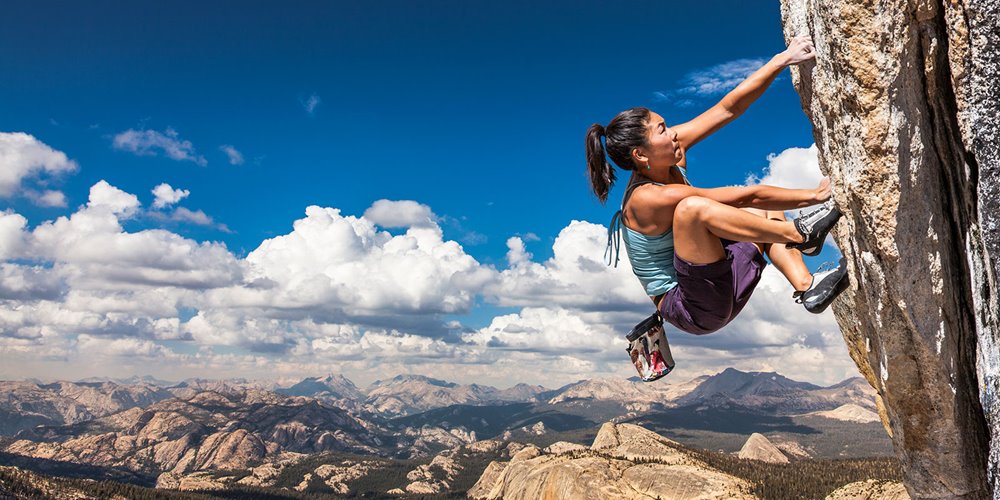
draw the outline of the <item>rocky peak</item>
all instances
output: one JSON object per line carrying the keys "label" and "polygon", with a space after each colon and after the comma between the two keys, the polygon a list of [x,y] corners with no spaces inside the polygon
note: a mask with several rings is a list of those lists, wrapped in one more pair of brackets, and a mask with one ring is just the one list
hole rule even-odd
{"label": "rocky peak", "polygon": [[773,372],[743,372],[730,367],[717,374],[709,377],[686,397],[691,400],[706,399],[716,394],[728,394],[737,397],[741,396],[798,391],[805,391],[819,389],[819,387],[808,383],[795,381]]}
{"label": "rocky peak", "polygon": [[877,422],[880,420],[878,414],[872,411],[857,405],[849,403],[841,406],[833,410],[812,412],[811,415],[815,415],[838,420],[862,423],[873,422]]}
{"label": "rocky peak", "polygon": [[286,389],[280,389],[276,392],[294,396],[311,396],[316,397],[323,396],[356,400],[363,400],[365,396],[352,381],[341,375],[332,374],[322,377],[307,378]]}
{"label": "rocky peak", "polygon": [[378,380],[371,384],[372,387],[382,387],[407,383],[408,382],[416,382],[444,388],[453,388],[458,386],[458,384],[428,377],[423,375],[405,374],[400,374],[387,381]]}
{"label": "rocky peak", "polygon": [[738,454],[739,458],[758,460],[771,463],[788,463],[789,461],[787,457],[763,435],[758,433],[753,433],[745,443]]}
{"label": "rocky peak", "polygon": [[496,399],[497,390],[494,388],[475,385],[463,385],[439,380],[420,375],[399,375],[387,381],[376,381],[369,388],[367,402],[379,412],[398,415],[405,415],[456,404],[477,404]]}
{"label": "rocky peak", "polygon": [[723,473],[684,453],[679,445],[663,437],[635,425],[604,423],[589,450],[571,446],[554,448],[551,453],[529,445],[514,453],[509,462],[491,462],[468,495],[473,498],[500,499],[571,498],[606,499],[633,498],[753,498],[745,481]]}
{"label": "rocky peak", "polygon": [[618,378],[598,378],[594,379],[583,380],[564,386],[548,395],[548,404],[555,404],[577,400],[598,400],[624,402],[640,401],[650,403],[667,403],[691,391],[700,383],[700,379],[681,384],[651,384]]}

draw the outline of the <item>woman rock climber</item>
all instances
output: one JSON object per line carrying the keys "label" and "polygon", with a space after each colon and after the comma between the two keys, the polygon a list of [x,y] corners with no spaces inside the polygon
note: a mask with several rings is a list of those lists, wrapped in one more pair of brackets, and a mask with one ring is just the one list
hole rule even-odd
{"label": "woman rock climber", "polygon": [[[593,191],[603,204],[617,176],[605,156],[631,174],[621,208],[612,221],[608,244],[616,250],[623,239],[632,268],[654,303],[661,317],[681,330],[695,334],[712,333],[732,321],[748,301],[766,265],[765,254],[796,290],[793,296],[811,312],[820,313],[847,287],[847,270],[843,258],[837,268],[811,275],[801,256],[819,254],[826,236],[842,214],[832,203],[829,179],[823,179],[815,189],[787,189],[764,185],[705,189],[691,186],[687,179],[686,151],[739,116],[754,102],[785,67],[813,59],[814,53],[810,37],[796,37],[785,50],[747,78],[717,104],[687,123],[669,126],[660,115],[645,108],[633,108],[619,113],[606,127],[594,123],[587,132],[586,149],[589,173]],[[820,204],[818,208],[792,221],[785,221],[784,211]]]}

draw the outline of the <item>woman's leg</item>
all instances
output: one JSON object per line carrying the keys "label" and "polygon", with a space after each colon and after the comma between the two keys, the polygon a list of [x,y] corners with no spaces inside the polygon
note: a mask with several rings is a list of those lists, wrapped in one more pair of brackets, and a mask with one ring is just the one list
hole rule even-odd
{"label": "woman's leg", "polygon": [[774,220],[755,215],[743,210],[702,197],[692,196],[680,201],[674,211],[673,227],[675,254],[691,264],[707,264],[719,261],[726,257],[720,238],[738,241],[773,243],[802,242],[803,238],[791,222]]}
{"label": "woman's leg", "polygon": [[[762,218],[769,219],[768,215],[768,211],[756,208],[750,207],[745,207],[740,209]],[[770,243],[753,242],[756,247],[761,254],[766,255],[769,249],[772,244]]]}
{"label": "woman's leg", "polygon": [[[762,254],[767,255],[772,264],[785,276],[796,291],[804,291],[809,287],[813,279],[803,260],[800,250],[789,248],[783,245],[775,245],[771,243],[754,243]],[[741,209],[758,216],[773,220],[786,221],[784,211],[767,211],[755,208],[743,208]]]}
{"label": "woman's leg", "polygon": [[[768,245],[767,254],[773,265],[785,276],[796,291],[803,291],[809,288],[812,281],[812,275],[809,271],[803,260],[802,254],[798,249],[788,248],[784,245]],[[766,215],[768,219],[786,221],[783,211],[767,211]]]}

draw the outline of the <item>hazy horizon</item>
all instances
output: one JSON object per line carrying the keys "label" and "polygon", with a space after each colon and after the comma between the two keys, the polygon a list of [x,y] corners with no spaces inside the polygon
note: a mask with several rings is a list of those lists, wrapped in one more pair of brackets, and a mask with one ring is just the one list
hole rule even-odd
{"label": "hazy horizon", "polygon": [[[477,385],[493,387],[500,390],[509,389],[522,384],[542,387],[548,390],[556,390],[572,384],[598,380],[618,380],[642,383],[637,377],[620,378],[613,375],[599,377],[585,378],[557,385],[531,384],[524,382],[516,382],[510,385],[500,385],[486,384],[476,381],[451,380],[446,377],[439,377],[408,373],[400,373],[372,379],[355,379],[338,373],[328,373],[320,375],[305,376],[300,378],[246,378],[242,377],[232,378],[193,377],[171,380],[147,375],[136,374],[128,377],[93,376],[72,379],[28,377],[12,380],[0,380],[2,382],[38,381],[46,384],[63,381],[77,383],[95,380],[105,380],[117,383],[131,379],[152,379],[161,384],[177,385],[188,380],[223,381],[244,381],[249,384],[259,383],[277,388],[288,388],[307,379],[319,379],[331,376],[344,377],[360,389],[370,388],[374,383],[392,380],[398,377],[414,376],[425,377],[432,380],[460,385]],[[716,372],[683,379],[666,377],[651,384],[680,385],[688,383],[702,377],[716,376],[733,367],[728,367]],[[860,373],[829,384],[813,384],[825,387],[839,384],[852,379],[863,379]],[[779,372],[769,372],[736,370],[748,374],[775,374],[781,376],[786,376]],[[785,377],[797,382],[806,382],[789,377]]]}

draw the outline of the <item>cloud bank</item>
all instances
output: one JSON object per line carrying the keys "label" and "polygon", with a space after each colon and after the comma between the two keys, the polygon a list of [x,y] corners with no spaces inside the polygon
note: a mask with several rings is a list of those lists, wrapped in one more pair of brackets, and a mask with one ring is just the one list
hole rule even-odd
{"label": "cloud bank", "polygon": [[[102,180],[91,186],[87,202],[70,214],[33,225],[21,214],[8,210],[0,214],[0,378],[151,374],[172,380],[188,376],[297,377],[337,371],[362,382],[384,377],[386,360],[393,362],[393,370],[502,386],[524,381],[552,386],[598,376],[632,377],[621,336],[636,322],[652,312],[652,305],[625,261],[616,268],[605,265],[606,227],[586,221],[570,221],[553,240],[551,258],[537,261],[525,242],[539,241],[534,235],[508,237],[505,268],[483,264],[445,235],[432,208],[415,200],[377,200],[358,216],[334,207],[308,206],[289,232],[264,240],[243,258],[218,242],[193,240],[164,229],[126,230],[122,223],[144,213],[138,197]],[[677,377],[685,379],[731,366],[747,370],[776,370],[791,377],[828,384],[856,374],[831,313],[811,315],[791,299],[792,288],[769,266],[748,307],[734,323],[707,337],[668,331],[678,365]],[[798,178],[793,166],[810,156],[792,148],[772,157],[765,179]],[[167,210],[190,194],[164,183],[154,188],[153,212]],[[177,207],[172,213],[196,223],[210,221],[205,214]],[[469,318],[483,306],[499,312],[474,327]]]}

